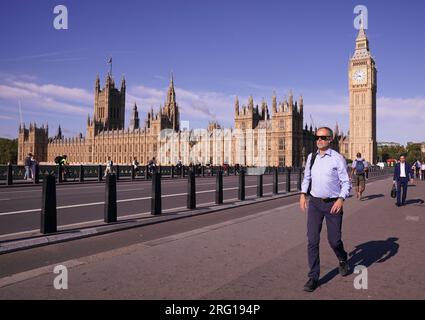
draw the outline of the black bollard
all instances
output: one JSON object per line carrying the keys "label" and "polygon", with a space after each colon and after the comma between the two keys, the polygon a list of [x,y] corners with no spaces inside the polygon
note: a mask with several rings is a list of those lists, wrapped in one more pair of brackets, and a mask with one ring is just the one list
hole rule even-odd
{"label": "black bollard", "polygon": [[238,199],[241,201],[245,200],[245,174],[244,169],[242,166],[240,169],[239,182]]}
{"label": "black bollard", "polygon": [[288,192],[289,193],[291,189],[291,168],[287,167],[289,168],[286,168],[286,192]]}
{"label": "black bollard", "polygon": [[35,184],[39,184],[39,166],[40,165],[36,164],[34,166],[34,175],[33,179],[34,177],[33,183]]}
{"label": "black bollard", "polygon": [[64,182],[63,181],[63,167],[60,165],[58,165],[57,174],[58,172],[58,177],[57,179],[58,183]]}
{"label": "black bollard", "polygon": [[145,180],[148,180],[149,178],[149,167],[147,164],[145,167]]}
{"label": "black bollard", "polygon": [[193,169],[194,168],[191,168],[188,173],[188,177],[187,196],[187,208],[190,209],[195,209],[196,207],[196,192],[195,177],[195,173]]}
{"label": "black bollard", "polygon": [[274,167],[273,174],[273,194],[278,194],[278,167],[276,167],[275,169]]}
{"label": "black bollard", "polygon": [[[116,181],[119,181],[120,175],[120,170],[119,165],[114,166],[116,167],[115,171],[116,169]],[[113,170],[113,166],[111,169]]]}
{"label": "black bollard", "polygon": [[55,177],[51,175],[47,175],[43,180],[42,196],[42,200],[41,219],[40,233],[44,234],[53,233],[57,232],[57,222],[56,199],[56,186]]}
{"label": "black bollard", "polygon": [[7,167],[7,177],[6,184],[8,185],[12,185],[13,183],[13,169],[11,164],[10,163]]}
{"label": "black bollard", "polygon": [[154,215],[160,215],[161,213],[161,175],[157,172],[155,170],[152,176],[152,187],[151,208],[151,214]]}
{"label": "black bollard", "polygon": [[98,180],[99,182],[102,181],[103,176],[102,173],[102,165],[98,165]]}
{"label": "black bollard", "polygon": [[113,174],[108,173],[106,177],[105,186],[105,192],[104,215],[104,221],[105,223],[109,223],[116,222],[117,220],[117,197],[116,180],[116,176]]}
{"label": "black bollard", "polygon": [[302,177],[303,169],[301,166],[299,169],[298,175],[297,186],[297,190],[300,191],[301,191],[302,187]]}
{"label": "black bollard", "polygon": [[185,166],[183,165],[182,164],[181,171],[182,169],[181,173],[181,177],[184,178],[185,178]]}
{"label": "black bollard", "polygon": [[79,182],[84,182],[84,169],[83,165],[80,165],[79,174]]}
{"label": "black bollard", "polygon": [[217,173],[216,180],[216,186],[215,203],[218,204],[223,204],[223,175],[221,171]]}
{"label": "black bollard", "polygon": [[202,166],[201,170],[203,178],[204,176],[205,178],[205,166]]}
{"label": "black bollard", "polygon": [[257,197],[263,197],[263,174],[262,176],[261,174],[257,176]]}
{"label": "black bollard", "polygon": [[171,168],[171,179],[174,179],[174,165],[172,165]]}

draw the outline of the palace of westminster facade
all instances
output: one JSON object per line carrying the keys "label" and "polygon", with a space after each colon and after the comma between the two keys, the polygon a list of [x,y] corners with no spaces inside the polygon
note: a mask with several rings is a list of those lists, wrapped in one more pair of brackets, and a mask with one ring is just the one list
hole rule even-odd
{"label": "palace of westminster facade", "polygon": [[[116,88],[113,77],[108,73],[105,80],[105,84],[102,89],[98,75],[95,82],[94,113],[93,118],[87,117],[86,137],[63,138],[60,129],[55,137],[49,139],[47,126],[38,127],[34,124],[30,124],[29,128],[19,126],[18,151],[18,163],[22,165],[26,155],[31,152],[40,163],[53,163],[56,156],[66,154],[70,163],[105,163],[109,156],[117,164],[130,164],[134,157],[143,165],[155,156],[158,164],[165,165],[176,164],[179,160],[185,165],[192,163],[219,165],[226,163],[230,165],[239,164],[245,166],[303,166],[308,154],[314,150],[315,144],[313,127],[304,126],[303,110],[304,106],[302,95],[295,102],[291,91],[288,98],[278,103],[275,93],[272,98],[271,115],[267,103],[263,100],[260,107],[254,104],[253,97],[249,98],[247,105],[240,106],[237,96],[234,105],[234,128],[223,128],[216,122],[210,122],[207,129],[181,130],[179,107],[177,103],[173,77],[171,79],[164,106],[155,113],[151,109],[142,125],[140,121],[136,103],[133,108],[129,127],[124,129],[126,85],[124,77],[121,82],[120,88]],[[334,138],[331,147],[347,158],[354,158],[357,152],[361,152],[366,160],[372,163],[376,163],[376,69],[374,60],[370,53],[368,40],[362,28],[357,36],[355,52],[349,63],[350,130],[348,135],[339,132],[338,125],[334,131]]]}

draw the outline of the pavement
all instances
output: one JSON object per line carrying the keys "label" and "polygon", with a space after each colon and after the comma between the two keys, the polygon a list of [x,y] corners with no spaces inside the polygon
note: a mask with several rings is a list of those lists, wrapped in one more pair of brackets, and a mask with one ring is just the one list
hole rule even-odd
{"label": "pavement", "polygon": [[[322,231],[321,246],[321,285],[314,293],[305,293],[302,288],[307,279],[306,215],[298,207],[298,197],[278,199],[239,208],[226,210],[211,214],[183,219],[92,238],[79,240],[0,256],[0,299],[215,299],[326,299],[425,299],[425,278],[423,271],[425,259],[423,231],[425,226],[424,181],[417,181],[409,188],[407,206],[398,208],[390,197],[391,177],[368,183],[364,200],[360,201],[352,197],[346,200],[344,207],[343,238],[346,250],[351,253],[349,262],[353,271],[357,264],[367,268],[358,274],[353,273],[343,278],[336,272],[337,260],[327,242],[325,224]],[[68,267],[68,290],[58,290],[54,288],[54,281],[57,276],[53,271],[58,264]],[[126,243],[90,254],[90,246],[106,246],[123,240],[131,234],[132,239]],[[365,286],[367,272],[367,289],[356,289],[355,284],[361,282]]]}

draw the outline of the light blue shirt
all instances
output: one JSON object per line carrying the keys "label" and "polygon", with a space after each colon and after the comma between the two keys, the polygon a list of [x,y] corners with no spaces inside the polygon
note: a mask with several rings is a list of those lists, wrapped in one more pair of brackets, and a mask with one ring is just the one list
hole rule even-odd
{"label": "light blue shirt", "polygon": [[310,192],[313,197],[322,198],[336,198],[338,197],[347,198],[351,190],[351,185],[348,174],[346,161],[339,153],[329,148],[324,155],[317,154],[316,158],[311,171],[310,170],[310,165],[312,154],[309,154],[306,163],[303,182],[302,185],[302,192],[306,194],[311,180],[312,181],[311,192]]}

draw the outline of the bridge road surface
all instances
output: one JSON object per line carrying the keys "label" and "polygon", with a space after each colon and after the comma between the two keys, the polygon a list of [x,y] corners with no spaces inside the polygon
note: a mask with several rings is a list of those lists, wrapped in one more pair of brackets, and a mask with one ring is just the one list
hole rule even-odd
{"label": "bridge road surface", "polygon": [[[0,256],[0,299],[425,299],[425,276],[422,269],[425,264],[424,236],[425,222],[425,181],[416,181],[409,188],[407,206],[398,208],[389,196],[391,177],[368,183],[363,202],[352,197],[346,200],[344,207],[343,238],[346,250],[352,253],[349,260],[352,269],[356,263],[366,266],[368,275],[368,289],[356,290],[353,283],[357,274],[351,274],[343,279],[337,272],[337,261],[327,242],[325,223],[322,231],[321,244],[321,285],[314,293],[303,292],[302,288],[307,278],[306,214],[300,211],[297,196],[279,199],[224,211],[111,234],[7,254]],[[68,266],[68,290],[55,290],[53,286],[54,277],[53,268],[60,263]]]}
{"label": "bridge road surface", "polygon": [[[8,235],[28,231],[35,231],[40,228],[40,220],[42,185],[36,186],[19,186],[7,188],[0,188],[0,240]],[[105,193],[105,183],[91,183],[90,184],[58,185],[56,194],[58,211],[58,226],[66,226],[75,227],[90,221],[103,221],[103,216]],[[118,219],[144,213],[150,216],[152,181],[138,180],[132,182],[117,182],[117,205]],[[187,178],[182,179],[162,179],[162,206],[163,210],[175,208],[186,208],[187,194]],[[196,177],[197,205],[215,202],[216,177]],[[224,202],[237,198],[238,192],[238,176],[223,176],[223,194]],[[256,194],[257,176],[245,176],[245,190],[246,196],[252,196]],[[263,175],[264,194],[272,192],[273,175]],[[279,190],[282,194],[286,187],[285,175],[281,174],[278,181],[279,185]],[[296,190],[297,174],[291,174],[291,190]]]}

